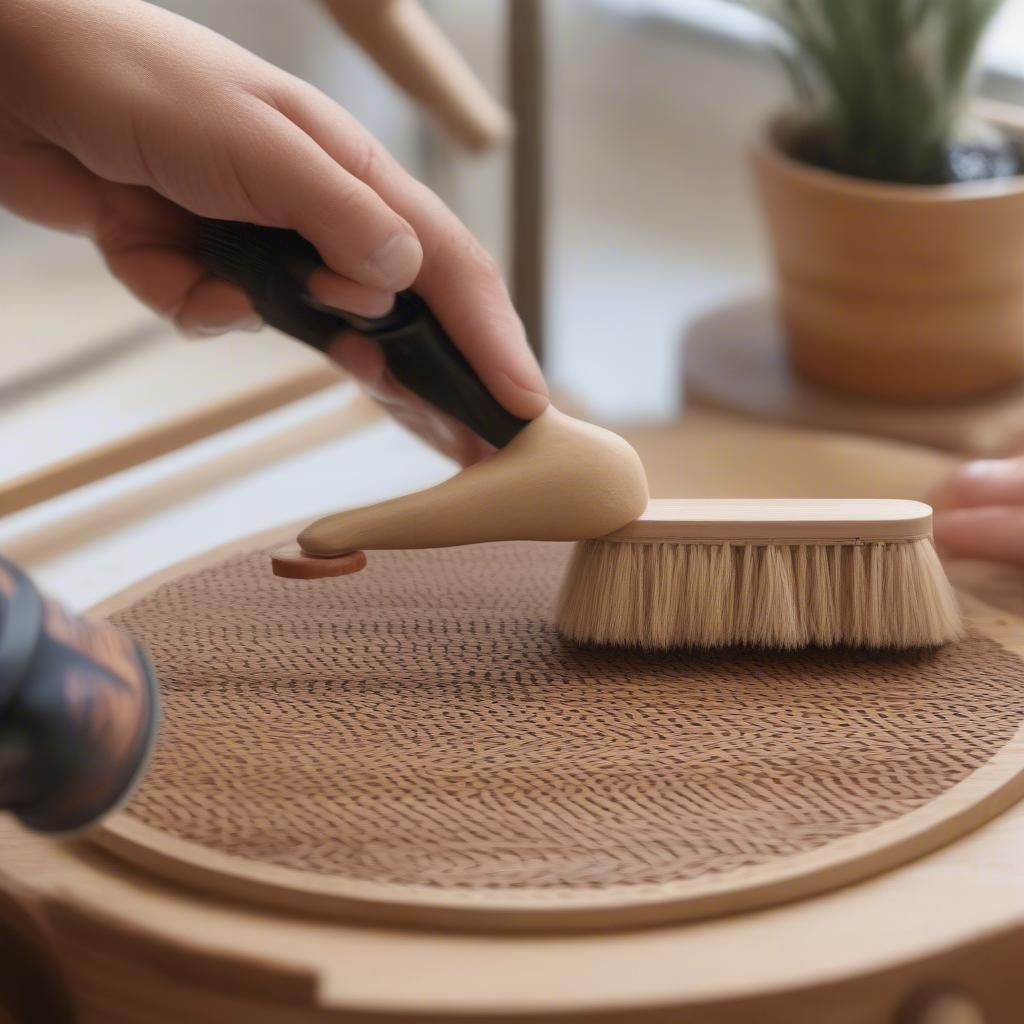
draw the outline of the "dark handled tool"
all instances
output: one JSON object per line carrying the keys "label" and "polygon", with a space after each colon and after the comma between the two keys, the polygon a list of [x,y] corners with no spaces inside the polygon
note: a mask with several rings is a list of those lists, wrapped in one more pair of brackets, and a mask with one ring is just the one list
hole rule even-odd
{"label": "dark handled tool", "polygon": [[340,332],[354,330],[373,339],[380,347],[390,373],[403,386],[456,419],[495,447],[504,447],[528,422],[512,415],[495,400],[421,298],[409,290],[398,294],[393,310],[383,318],[369,319],[346,313],[328,312],[310,303],[305,285],[311,271],[324,265],[316,249],[296,232],[239,222],[201,218],[198,250],[212,272],[244,288],[265,322],[323,352]]}
{"label": "dark handled tool", "polygon": [[44,832],[67,832],[87,827],[125,800],[143,770],[157,730],[159,697],[151,665],[138,644],[114,626],[73,615],[41,595],[24,571],[0,557],[0,807],[15,814],[27,827]]}

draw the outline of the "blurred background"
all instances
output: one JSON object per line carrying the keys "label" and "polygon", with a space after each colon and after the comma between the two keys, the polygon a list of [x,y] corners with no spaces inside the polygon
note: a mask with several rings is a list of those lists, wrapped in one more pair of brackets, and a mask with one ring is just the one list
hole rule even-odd
{"label": "blurred background", "polygon": [[[793,159],[760,178],[776,202],[757,203],[749,151],[771,117],[794,102],[771,28],[752,11],[726,0],[423,0],[426,9],[493,95],[508,105],[510,15],[538,11],[544,58],[542,260],[544,368],[560,407],[619,429],[641,454],[654,496],[803,497],[923,497],[965,457],[1024,451],[1024,2],[1004,0],[981,48],[977,92],[1010,105],[1022,162],[1015,172],[921,197],[901,178],[825,175]],[[450,475],[456,467],[377,409],[318,354],[272,331],[185,343],[111,279],[89,242],[41,230],[0,213],[0,552],[27,568],[42,588],[78,611],[198,553],[273,529],[279,540],[316,516],[426,488]],[[512,211],[514,149],[507,144],[481,155],[469,155],[341,33],[318,0],[164,0],[162,6],[202,23],[322,89],[361,120],[408,169],[442,196],[511,275],[514,238],[530,225]],[[164,985],[145,992],[145,1017],[153,1020],[164,992],[205,999],[218,984],[213,968],[162,976],[153,964],[177,964],[188,921],[179,907],[171,914],[174,956],[119,934],[113,952],[85,945],[87,911],[68,905],[69,977],[85,977],[99,963],[102,998],[114,1000],[140,976]],[[867,385],[892,384],[890,369],[904,349],[903,395],[818,387],[787,358],[771,304],[788,290],[773,280],[771,244],[792,256],[789,290],[819,314],[810,354],[831,353],[833,377],[848,385],[871,357],[882,367]],[[929,868],[944,893],[967,865],[994,935],[1018,911],[1007,883],[1016,833],[1000,825],[988,874],[977,845]],[[872,94],[876,128],[885,122],[892,80],[923,63],[913,45],[894,55],[872,45],[859,55],[879,74],[856,74],[853,100]],[[86,908],[105,899],[118,914],[134,915],[152,884],[131,882],[119,904],[91,853],[83,874]],[[421,957],[411,972],[380,971],[380,984],[407,1002],[418,983],[448,1010],[451,995]],[[929,6],[952,25],[958,12],[987,9],[993,0],[874,0],[869,7],[882,22],[897,8],[917,14]],[[987,600],[1023,615],[1021,571],[976,567]],[[299,971],[304,937],[299,937],[279,989],[311,1002],[317,978]],[[9,868],[61,895],[64,879],[27,849]],[[1000,388],[968,385],[991,322]],[[674,978],[686,955],[674,946],[660,977],[644,936],[642,985]],[[261,1020],[274,982],[262,960],[249,974]],[[929,943],[938,942],[928,918],[905,914],[894,933],[901,944],[923,920]],[[596,970],[571,945],[565,986]],[[848,216],[834,216],[814,196],[845,189]],[[465,977],[467,939],[449,935],[453,973]],[[868,11],[868,0],[818,0],[818,11]],[[737,944],[740,958],[774,927],[771,919]],[[506,946],[489,936],[476,950],[503,961]],[[578,995],[593,1009],[602,989],[590,977]],[[904,898],[911,912],[921,910],[920,885],[911,882]],[[395,959],[393,937],[380,932],[381,963]],[[940,402],[914,404],[929,376]],[[349,964],[331,996],[341,998],[355,974]],[[958,218],[964,206],[977,206],[978,224]],[[873,929],[879,915],[849,904]],[[542,996],[521,985],[534,1013]],[[925,211],[911,223],[899,202]],[[245,933],[260,922],[247,909]],[[878,889],[889,908],[894,887]],[[803,945],[821,944],[814,928]]]}
{"label": "blurred background", "polygon": [[[731,296],[766,289],[769,274],[744,151],[769,114],[788,101],[786,82],[773,55],[762,45],[767,28],[749,12],[718,0],[547,0],[542,4],[548,53],[547,128],[548,287],[546,368],[553,386],[576,394],[599,418],[656,418],[673,414],[679,402],[680,336],[689,319]],[[357,115],[407,167],[441,194],[500,260],[508,260],[507,151],[479,158],[463,155],[335,28],[319,5],[293,0],[168,0],[162,5],[208,26],[323,89]],[[95,330],[121,325],[137,314],[132,301],[104,276],[87,242],[60,238],[5,217],[0,222],[0,299],[6,337],[19,344],[62,346],[65,329],[81,330],[87,313]],[[485,83],[500,97],[504,95],[507,4],[502,0],[431,0],[427,7]],[[984,93],[1024,102],[1024,0],[1008,0],[989,36],[984,53]]]}
{"label": "blurred background", "polygon": [[[387,422],[363,432],[358,452],[335,442],[353,392],[339,388],[319,357],[271,331],[186,345],[109,278],[89,242],[37,229],[0,212],[0,527],[0,542],[69,594],[91,596],[103,587],[73,590],[67,559],[48,572],[54,530],[74,519],[85,542],[155,514],[134,548],[125,540],[119,550],[133,571],[265,526],[414,489],[450,473],[451,465]],[[666,421],[681,412],[686,331],[706,313],[772,290],[767,236],[755,201],[748,151],[769,116],[793,101],[766,22],[742,6],[722,0],[544,0],[538,5],[546,60],[544,115],[544,357],[546,374],[561,402],[600,422],[641,424]],[[458,146],[341,33],[315,0],[168,0],[162,5],[206,25],[322,89],[357,116],[407,168],[437,191],[507,268],[515,224],[510,214],[511,146],[474,156]],[[493,95],[506,104],[509,15],[518,0],[430,0],[424,6]],[[983,45],[980,92],[1024,107],[1024,0],[1005,0]],[[199,465],[207,476],[187,487],[180,482],[125,511],[123,495]],[[928,430],[886,422],[873,432],[914,439]],[[970,450],[960,436],[940,446]],[[250,463],[239,452],[262,446]],[[846,426],[839,414],[819,422]],[[333,479],[342,466],[347,487]]]}

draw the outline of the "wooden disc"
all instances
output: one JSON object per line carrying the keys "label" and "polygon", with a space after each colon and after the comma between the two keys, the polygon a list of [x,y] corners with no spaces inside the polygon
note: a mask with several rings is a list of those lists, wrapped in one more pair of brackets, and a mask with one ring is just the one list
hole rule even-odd
{"label": "wooden disc", "polygon": [[509,543],[467,548],[373,553],[366,572],[313,587],[297,587],[270,574],[266,549],[213,561],[102,609],[148,646],[163,687],[164,728],[146,780],[127,810],[101,832],[98,841],[121,856],[185,885],[303,913],[379,922],[490,930],[620,927],[732,912],[822,891],[902,862],[977,826],[1021,796],[1024,750],[1017,737],[1024,717],[1024,662],[978,629],[966,642],[933,653],[799,652],[639,653],[579,650],[561,642],[549,621],[568,551],[567,544]]}
{"label": "wooden disc", "polygon": [[292,543],[273,550],[270,561],[273,574],[284,579],[309,580],[331,578],[348,575],[362,571],[367,562],[365,553],[361,551],[351,551],[335,557],[312,556],[303,551],[297,543]]}
{"label": "wooden disc", "polygon": [[925,404],[875,401],[831,392],[801,379],[793,372],[786,357],[784,339],[771,300],[757,299],[729,304],[706,315],[689,326],[684,342],[684,383],[687,409],[713,409],[776,423],[870,435],[926,445],[974,457],[1017,453],[1024,444],[1024,384],[972,400]]}

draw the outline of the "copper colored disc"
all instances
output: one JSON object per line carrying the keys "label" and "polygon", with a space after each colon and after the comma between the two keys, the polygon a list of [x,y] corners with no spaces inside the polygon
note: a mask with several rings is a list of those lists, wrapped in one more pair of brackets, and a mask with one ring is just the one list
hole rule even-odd
{"label": "copper colored disc", "polygon": [[290,544],[277,549],[271,555],[271,566],[274,575],[283,578],[302,580],[310,580],[345,576],[361,571],[367,564],[366,555],[361,551],[350,552],[334,557],[326,557],[309,555],[300,548],[298,544]]}
{"label": "copper colored disc", "polygon": [[148,776],[108,841],[120,852],[190,884],[312,913],[487,928],[608,926],[738,910],[827,888],[919,854],[997,812],[1014,795],[1024,755],[1014,739],[1024,719],[1024,662],[980,633],[934,653],[720,651],[708,654],[581,650],[562,642],[551,624],[552,606],[569,550],[567,544],[507,543],[445,550],[376,552],[367,572],[315,586],[298,586],[270,575],[266,549],[226,559],[172,579],[111,617],[147,645],[163,689],[164,727]]}

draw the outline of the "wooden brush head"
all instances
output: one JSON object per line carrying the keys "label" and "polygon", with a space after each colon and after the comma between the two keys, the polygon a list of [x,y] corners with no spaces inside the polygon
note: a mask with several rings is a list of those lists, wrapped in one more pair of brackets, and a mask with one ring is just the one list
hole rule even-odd
{"label": "wooden brush head", "polygon": [[650,499],[644,513],[632,522],[601,539],[613,541],[688,543],[743,543],[830,544],[884,542],[905,542],[932,538],[932,508],[918,501],[879,499]]}

